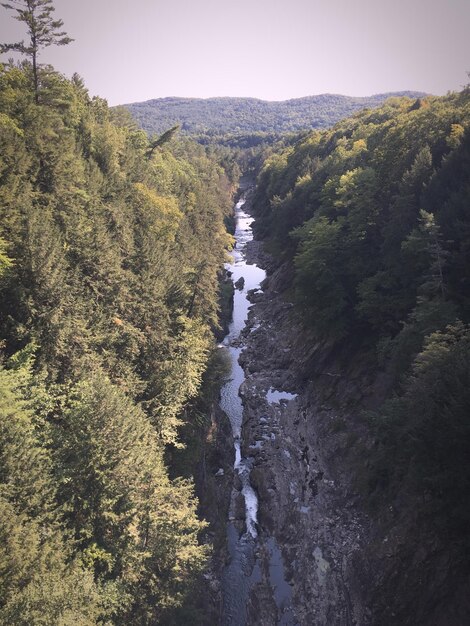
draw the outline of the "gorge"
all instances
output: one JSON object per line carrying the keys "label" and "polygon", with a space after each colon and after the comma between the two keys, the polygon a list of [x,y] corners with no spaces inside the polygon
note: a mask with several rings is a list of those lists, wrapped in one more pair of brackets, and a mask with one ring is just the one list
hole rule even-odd
{"label": "gorge", "polygon": [[[247,624],[297,623],[302,624],[427,624],[461,626],[469,612],[466,525],[468,500],[460,498],[457,486],[469,484],[464,449],[468,431],[468,395],[465,382],[469,365],[466,286],[469,267],[464,233],[457,224],[467,223],[468,138],[464,131],[458,144],[450,138],[458,129],[445,112],[468,116],[468,92],[440,100],[392,101],[377,113],[367,111],[323,133],[314,133],[280,149],[265,161],[246,205],[255,218],[253,225],[257,239],[247,245],[247,258],[268,272],[259,289],[248,293],[251,304],[242,338],[239,361],[245,373],[238,378],[243,406],[241,457],[250,459],[250,481],[258,499],[257,542],[243,593]],[[397,160],[397,143],[407,147]],[[284,601],[275,598],[278,589],[284,589]],[[282,573],[275,583],[272,572]],[[243,537],[243,522],[237,533]]]}
{"label": "gorge", "polygon": [[[411,92],[406,96],[352,102],[354,115],[341,119],[344,98],[302,99],[272,108],[248,99],[215,99],[213,120],[201,102],[163,102],[184,107],[186,128],[179,135],[173,109],[155,126],[160,136],[149,136],[124,107],[109,108],[105,100],[90,95],[78,74],[69,79],[49,66],[37,65],[34,38],[31,47],[18,43],[3,45],[27,58],[0,63],[0,624],[23,626],[466,626],[470,612],[470,461],[470,86],[440,97]],[[29,27],[34,16],[49,35],[42,45],[71,43],[51,16],[52,0],[21,0],[3,7]]]}

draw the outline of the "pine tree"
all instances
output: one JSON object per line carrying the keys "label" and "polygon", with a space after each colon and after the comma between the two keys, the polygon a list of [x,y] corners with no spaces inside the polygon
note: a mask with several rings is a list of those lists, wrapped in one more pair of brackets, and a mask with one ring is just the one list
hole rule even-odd
{"label": "pine tree", "polygon": [[[196,516],[196,504],[190,482],[181,480],[169,481],[163,461],[163,448],[160,440],[144,412],[102,375],[98,374],[76,385],[69,396],[69,405],[64,412],[64,427],[55,431],[56,469],[59,486],[59,499],[67,510],[66,518],[88,563],[93,566],[98,577],[105,580],[118,578],[133,599],[124,623],[128,624],[155,623],[165,607],[179,604],[194,571],[199,571],[205,560],[206,549],[198,544],[198,534],[205,526]],[[151,619],[138,621],[142,614],[151,615]]]}
{"label": "pine tree", "polygon": [[51,0],[11,0],[12,3],[2,3],[2,7],[16,12],[15,19],[26,24],[30,41],[26,45],[24,41],[0,45],[0,52],[16,51],[27,56],[31,59],[33,74],[34,91],[36,104],[39,104],[39,67],[37,59],[40,49],[54,45],[67,45],[73,41],[65,32],[60,30],[63,25],[63,20],[53,20],[54,7]]}

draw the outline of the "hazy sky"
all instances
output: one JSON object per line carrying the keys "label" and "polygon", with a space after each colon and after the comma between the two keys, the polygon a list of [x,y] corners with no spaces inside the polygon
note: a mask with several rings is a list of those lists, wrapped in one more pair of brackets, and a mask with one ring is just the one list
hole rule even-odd
{"label": "hazy sky", "polygon": [[[468,82],[466,71],[470,69],[470,0],[55,0],[56,15],[64,20],[67,33],[76,39],[70,46],[49,48],[41,56],[41,61],[50,63],[68,76],[77,71],[84,78],[91,94],[106,97],[111,105],[167,96],[251,96],[271,100],[279,100],[328,92],[350,95],[362,95],[408,89],[440,94],[459,89]],[[0,41],[7,42],[23,38],[21,26],[11,18],[11,13],[0,7]]]}

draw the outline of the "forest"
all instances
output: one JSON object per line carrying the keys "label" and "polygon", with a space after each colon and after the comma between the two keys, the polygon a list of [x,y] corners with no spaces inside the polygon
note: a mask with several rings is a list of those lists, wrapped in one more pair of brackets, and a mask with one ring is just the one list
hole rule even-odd
{"label": "forest", "polygon": [[277,102],[265,101],[252,98],[164,98],[124,105],[131,113],[141,127],[149,133],[161,133],[171,126],[179,124],[183,134],[205,138],[231,135],[274,134],[278,136],[285,133],[328,127],[359,110],[366,108],[375,108],[383,104],[389,97],[398,96],[420,97],[426,95],[418,92],[395,92],[367,97],[354,97],[331,94],[325,94]]}
{"label": "forest", "polygon": [[34,68],[29,60],[0,64],[0,337],[1,341],[0,546],[0,623],[5,624],[171,624],[173,612],[182,604],[206,562],[209,548],[200,539],[206,524],[199,519],[192,481],[170,476],[165,450],[181,446],[178,429],[188,417],[214,346],[214,332],[218,325],[218,278],[231,238],[223,224],[231,205],[232,183],[203,147],[189,141],[152,143],[126,112],[111,110],[103,99],[90,97],[80,77],[69,80],[47,65]]}
{"label": "forest", "polygon": [[364,414],[370,436],[366,447],[368,498],[390,503],[400,490],[410,488],[445,536],[468,547],[469,501],[461,496],[470,488],[470,465],[468,461],[470,400],[468,383],[470,374],[470,216],[467,208],[470,195],[470,88],[441,97],[389,99],[381,108],[356,114],[325,131],[315,131],[267,159],[260,174],[254,202],[257,232],[277,259],[294,267],[290,293],[312,345],[321,338],[333,346],[347,346],[352,360],[359,354],[369,354],[373,368],[386,372],[389,387],[380,409]]}

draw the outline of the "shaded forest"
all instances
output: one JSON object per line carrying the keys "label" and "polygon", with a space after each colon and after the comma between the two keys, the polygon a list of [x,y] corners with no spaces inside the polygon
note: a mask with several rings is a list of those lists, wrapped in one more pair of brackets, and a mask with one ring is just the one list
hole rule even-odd
{"label": "shaded forest", "polygon": [[362,112],[337,124],[330,131],[314,132],[268,158],[260,174],[254,202],[257,232],[278,260],[292,266],[291,295],[311,346],[320,341],[349,350],[350,358],[368,354],[372,368],[385,373],[389,391],[379,410],[363,415],[370,436],[361,452],[367,471],[358,468],[370,502],[390,503],[397,494],[411,490],[417,507],[428,513],[441,536],[468,546],[469,502],[463,496],[470,487],[470,466],[467,453],[470,442],[470,378],[470,211],[470,89],[444,97],[390,99],[380,109]]}
{"label": "shaded forest", "polygon": [[[259,170],[253,201],[256,233],[279,264],[284,263],[293,278],[288,291],[305,331],[305,342],[347,347],[352,355],[366,354],[389,383],[380,408],[361,415],[368,434],[359,451],[365,458],[362,487],[371,505],[384,506],[405,488],[444,536],[468,558],[469,489],[470,403],[470,89],[443,97],[395,97],[349,98],[327,95],[275,104],[249,99],[165,99],[110,109],[103,98],[91,98],[78,74],[69,79],[36,60],[41,46],[70,43],[60,20],[52,20],[52,0],[20,0],[9,8],[26,24],[32,42],[1,45],[1,52],[21,52],[25,60],[0,64],[0,623],[19,625],[127,625],[208,623],[193,602],[211,551],[190,475],[196,464],[223,368],[215,356],[215,338],[220,331],[222,265],[232,244],[232,199],[241,174]],[[226,317],[233,291],[230,281],[224,283]],[[195,449],[184,450],[185,438],[196,440]]]}

